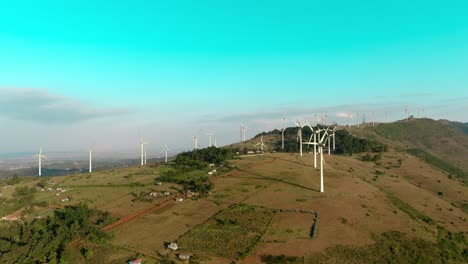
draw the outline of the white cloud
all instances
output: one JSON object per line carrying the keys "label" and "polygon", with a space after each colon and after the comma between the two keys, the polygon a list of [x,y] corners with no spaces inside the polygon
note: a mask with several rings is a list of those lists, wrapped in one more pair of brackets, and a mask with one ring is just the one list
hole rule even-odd
{"label": "white cloud", "polygon": [[115,108],[111,109],[97,108],[91,106],[73,99],[59,95],[50,93],[46,90],[36,89],[8,89],[4,88],[0,90],[0,117],[5,117],[14,120],[22,120],[38,122],[59,123],[69,123],[111,116],[117,116],[129,113],[129,109]]}

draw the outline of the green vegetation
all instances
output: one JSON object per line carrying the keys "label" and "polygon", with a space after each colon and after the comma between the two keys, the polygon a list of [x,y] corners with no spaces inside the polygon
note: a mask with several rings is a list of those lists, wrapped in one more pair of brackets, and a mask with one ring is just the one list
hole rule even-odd
{"label": "green vegetation", "polygon": [[302,257],[297,257],[281,255],[277,256],[269,255],[263,255],[262,257],[261,255],[261,260],[263,263],[270,264],[300,264],[304,263],[304,261]]}
{"label": "green vegetation", "polygon": [[47,204],[41,203],[34,203],[34,201],[37,191],[35,187],[30,188],[25,186],[23,187],[16,187],[12,198],[9,199],[0,197],[0,215],[5,215],[10,214],[22,208],[26,207],[26,211],[31,212],[33,211],[33,206],[39,206],[43,207],[48,205]]}
{"label": "green vegetation", "polygon": [[366,155],[362,157],[362,161],[369,162],[376,162],[380,161],[382,157],[380,153],[375,154],[373,155],[369,153],[366,154]]}
{"label": "green vegetation", "polygon": [[269,225],[276,212],[270,209],[243,204],[236,204],[218,214],[200,226],[193,229],[181,237],[178,242],[182,249],[192,251],[206,253],[211,255],[234,259],[242,259],[249,255],[261,238]]}
{"label": "green vegetation", "polygon": [[15,175],[12,177],[7,179],[6,182],[7,185],[13,185],[17,184],[21,182],[21,177],[17,176],[19,175]]}
{"label": "green vegetation", "polygon": [[[351,155],[354,153],[359,153],[371,151],[374,152],[383,152],[388,150],[388,146],[380,144],[377,142],[366,139],[359,138],[355,137],[350,134],[345,130],[339,130],[335,132],[336,143],[336,148],[335,152],[339,154],[344,154]],[[300,149],[297,140],[298,127],[294,127],[285,129],[285,152],[296,152]],[[305,128],[303,131],[303,140],[308,141],[312,134],[310,129]],[[255,137],[259,137],[262,135],[281,135],[281,130],[274,130],[267,133],[261,133]],[[279,150],[281,149],[281,141],[277,141],[274,145],[274,149]],[[319,128],[318,126],[313,129],[315,130]]]}
{"label": "green vegetation", "polygon": [[324,252],[319,253],[306,257],[305,263],[309,264],[320,263],[355,263],[357,264],[380,263],[468,263],[468,258],[467,241],[463,233],[455,234],[445,231],[439,232],[440,236],[436,243],[423,240],[418,238],[409,239],[402,233],[394,231],[387,232],[375,238],[375,244],[365,247],[340,246],[336,246],[329,248]]}
{"label": "green vegetation", "polygon": [[392,194],[387,194],[388,199],[397,207],[402,211],[412,218],[414,220],[421,220],[426,223],[433,225],[435,224],[435,221],[428,217],[422,214],[408,204],[398,198]]}
{"label": "green vegetation", "polygon": [[412,155],[417,157],[423,160],[427,163],[435,167],[445,171],[456,176],[457,177],[464,180],[466,183],[468,180],[468,176],[466,172],[465,172],[461,169],[453,165],[448,162],[438,158],[430,154],[423,150],[416,148],[412,148],[414,149],[408,149],[407,152]]}
{"label": "green vegetation", "polygon": [[358,138],[351,135],[348,131],[344,130],[339,130],[335,132],[336,142],[336,148],[335,152],[341,154],[346,154],[351,155],[354,153],[370,152],[369,151],[380,153],[383,152],[388,151],[388,145],[383,145],[377,142],[366,139]]}
{"label": "green vegetation", "polygon": [[156,182],[160,181],[167,182],[176,183],[182,185],[185,190],[190,190],[196,192],[202,193],[206,193],[213,189],[214,185],[207,174],[207,171],[202,170],[198,170],[188,167],[177,167],[167,171],[161,176],[155,179]]}
{"label": "green vegetation", "polygon": [[224,149],[211,147],[204,149],[196,150],[179,154],[175,160],[175,165],[171,168],[165,171],[162,176],[156,178],[156,181],[161,181],[175,183],[182,185],[185,190],[189,190],[201,193],[207,193],[215,186],[208,175],[209,164],[222,165],[222,168],[218,169],[221,172],[225,172],[229,167],[227,161],[228,160],[233,158],[235,154],[236,149]]}
{"label": "green vegetation", "polygon": [[[68,206],[63,209],[54,211],[54,216],[23,223],[12,223],[5,227],[0,228],[0,251],[1,259],[13,263],[66,263],[65,254],[65,247],[71,242],[78,239],[84,239],[96,243],[102,243],[108,239],[107,235],[100,231],[100,228],[116,220],[107,213],[93,209],[89,209],[87,205],[80,204],[76,206]],[[92,257],[92,251],[85,250],[86,257]]]}
{"label": "green vegetation", "polygon": [[234,159],[235,153],[240,150],[228,148],[221,148],[211,147],[208,148],[186,152],[177,155],[175,161],[176,165],[181,166],[186,166],[197,169],[201,170],[206,169],[209,164],[223,165],[221,164],[227,165],[227,160]]}

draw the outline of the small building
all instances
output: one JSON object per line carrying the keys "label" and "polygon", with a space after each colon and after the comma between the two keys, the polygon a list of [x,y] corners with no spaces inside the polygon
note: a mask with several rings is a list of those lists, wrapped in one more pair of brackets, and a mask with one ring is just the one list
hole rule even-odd
{"label": "small building", "polygon": [[186,254],[179,254],[178,257],[180,260],[190,260],[191,256],[192,255]]}
{"label": "small building", "polygon": [[184,199],[182,198],[176,198],[176,200],[174,201],[179,202],[183,202]]}
{"label": "small building", "polygon": [[217,170],[215,169],[212,170],[213,173],[217,173]]}
{"label": "small building", "polygon": [[6,221],[16,221],[20,220],[20,216],[10,215],[11,216],[6,216],[1,218],[1,220]]}
{"label": "small building", "polygon": [[174,243],[170,243],[168,246],[168,249],[175,251],[178,250],[179,246],[178,248],[178,244]]}
{"label": "small building", "polygon": [[215,167],[215,164],[209,164],[209,166],[210,168]]}
{"label": "small building", "polygon": [[68,196],[67,198],[65,198],[61,199],[61,202],[68,202],[69,200]]}
{"label": "small building", "polygon": [[157,192],[153,192],[149,193],[149,196],[151,196],[155,198],[159,195],[158,194]]}
{"label": "small building", "polygon": [[138,258],[138,259],[133,260],[128,262],[128,264],[141,264],[142,262],[142,260]]}
{"label": "small building", "polygon": [[170,194],[170,192],[164,192],[165,197],[166,196],[169,196]]}
{"label": "small building", "polygon": [[255,152],[253,151],[248,151],[247,154],[255,154]]}
{"label": "small building", "polygon": [[162,184],[162,182],[157,182],[156,185],[161,186]]}
{"label": "small building", "polygon": [[187,198],[198,197],[199,195],[199,193],[193,192],[190,190],[188,190],[185,195],[186,195]]}
{"label": "small building", "polygon": [[208,175],[213,175],[213,172],[210,171],[209,173],[208,171]]}

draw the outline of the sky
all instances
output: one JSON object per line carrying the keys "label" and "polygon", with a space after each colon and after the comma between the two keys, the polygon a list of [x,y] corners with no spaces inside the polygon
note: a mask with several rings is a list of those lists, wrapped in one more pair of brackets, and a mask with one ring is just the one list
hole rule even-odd
{"label": "sky", "polygon": [[69,151],[84,152],[91,144],[100,151],[138,153],[140,135],[149,143],[148,148],[152,155],[159,155],[160,150],[166,143],[173,151],[192,148],[194,134],[200,134],[202,146],[207,144],[206,132],[215,132],[219,146],[238,141],[240,123],[247,125],[250,137],[261,131],[282,127],[282,115],[287,114],[289,126],[296,120],[314,121],[314,116],[326,113],[331,121],[346,123],[350,113],[369,116],[374,112],[378,121],[403,119],[405,106],[416,116],[418,109],[423,109],[426,116],[468,122],[468,2],[447,0],[337,1],[250,1],[244,0],[228,1],[139,1],[103,1],[31,1],[25,0],[0,2],[0,153],[36,151],[41,145],[47,151]]}

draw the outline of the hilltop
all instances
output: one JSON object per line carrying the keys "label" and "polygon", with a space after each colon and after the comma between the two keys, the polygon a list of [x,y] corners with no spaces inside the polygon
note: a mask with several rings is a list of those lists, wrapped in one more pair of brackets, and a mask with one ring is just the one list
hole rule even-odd
{"label": "hilltop", "polygon": [[[437,144],[423,144],[439,138],[448,142],[459,141],[459,146],[466,146],[466,135],[458,125],[425,119],[358,127],[338,127],[337,152],[325,156],[325,193],[319,193],[319,172],[313,165],[313,155],[305,150],[303,158],[297,154],[296,138],[297,128],[287,128],[288,152],[265,153],[260,156],[239,157],[241,145],[235,144],[222,149],[211,148],[182,154],[170,164],[153,163],[142,167],[132,167],[79,175],[39,179],[33,178],[10,180],[1,189],[2,212],[14,212],[9,216],[20,216],[29,223],[37,223],[23,230],[38,228],[47,217],[59,216],[68,224],[68,216],[79,210],[79,217],[91,215],[95,221],[76,223],[84,231],[75,233],[57,249],[58,257],[70,263],[124,263],[132,258],[141,257],[145,263],[175,263],[180,253],[192,256],[191,263],[457,263],[465,263],[468,259],[467,223],[468,203],[466,184],[446,171],[453,167],[436,166],[409,150],[418,149],[452,166],[456,159],[444,159],[449,150]],[[0,245],[3,250],[1,259],[14,260],[16,255],[26,251],[26,247],[16,248],[14,233],[21,224],[13,221],[0,223]],[[264,132],[244,143],[243,148],[251,148],[263,134],[265,144],[277,147],[281,139],[281,131]],[[175,241],[180,248],[175,252],[167,249],[167,245]],[[436,129],[442,135],[435,137],[427,129]],[[467,150],[459,147],[460,154]],[[408,130],[411,135],[399,132]],[[85,202],[90,208],[82,207]]]}
{"label": "hilltop", "polygon": [[380,124],[374,127],[368,125],[363,129],[349,128],[350,133],[359,136],[375,139],[393,146],[396,150],[406,151],[427,161],[432,163],[442,169],[447,171],[455,176],[466,179],[468,176],[468,141],[468,135],[465,124],[443,120],[438,121],[430,119],[411,119],[392,123]]}

